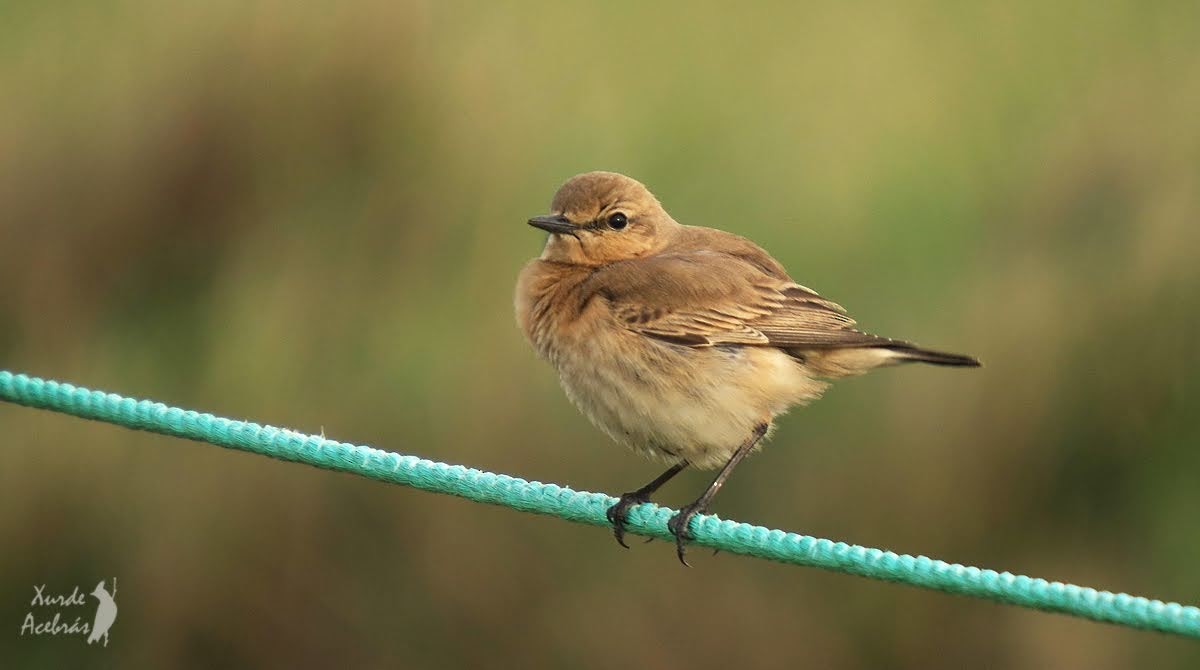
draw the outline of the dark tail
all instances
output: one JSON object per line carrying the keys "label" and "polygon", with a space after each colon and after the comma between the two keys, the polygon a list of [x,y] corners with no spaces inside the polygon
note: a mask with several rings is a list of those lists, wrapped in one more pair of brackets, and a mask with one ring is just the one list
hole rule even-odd
{"label": "dark tail", "polygon": [[965,355],[922,349],[912,345],[906,346],[893,346],[885,347],[902,355],[903,362],[919,362],[945,366],[964,367],[981,367],[981,363],[977,359]]}

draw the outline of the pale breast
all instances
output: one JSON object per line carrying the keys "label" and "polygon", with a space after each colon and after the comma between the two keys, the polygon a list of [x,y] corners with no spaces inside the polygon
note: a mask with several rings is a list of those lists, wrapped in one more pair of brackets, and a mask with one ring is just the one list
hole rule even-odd
{"label": "pale breast", "polygon": [[616,441],[648,456],[672,463],[684,458],[697,467],[719,467],[759,424],[770,421],[790,407],[818,397],[826,385],[812,377],[801,363],[776,348],[731,346],[695,348],[652,339],[629,330],[613,317],[604,298],[595,298],[581,306],[572,304],[568,283],[523,277],[517,300],[518,319],[536,351],[556,368],[568,397],[587,417]]}
{"label": "pale breast", "polygon": [[697,467],[720,467],[759,424],[768,423],[792,405],[818,397],[825,385],[807,375],[801,365],[778,349],[737,347],[691,348],[624,333],[606,339],[607,345],[600,352],[570,351],[562,353],[558,367],[562,384],[577,406],[616,441],[653,457],[673,462],[683,457]]}

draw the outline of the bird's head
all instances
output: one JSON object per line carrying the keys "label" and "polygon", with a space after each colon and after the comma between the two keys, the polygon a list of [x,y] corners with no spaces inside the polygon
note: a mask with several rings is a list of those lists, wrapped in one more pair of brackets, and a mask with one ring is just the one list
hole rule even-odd
{"label": "bird's head", "polygon": [[610,172],[590,172],[574,176],[559,188],[552,201],[551,214],[530,219],[528,224],[551,233],[541,258],[548,261],[595,266],[653,254],[663,249],[680,226],[667,214],[653,194],[642,183],[623,175]]}

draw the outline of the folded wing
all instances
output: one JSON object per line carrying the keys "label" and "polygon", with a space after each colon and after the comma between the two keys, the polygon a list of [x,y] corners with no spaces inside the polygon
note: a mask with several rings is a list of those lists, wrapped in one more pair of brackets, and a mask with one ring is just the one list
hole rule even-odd
{"label": "folded wing", "polygon": [[613,314],[623,326],[644,336],[687,346],[704,347],[727,344],[803,349],[905,344],[854,330],[855,323],[839,305],[786,278],[765,273],[761,268],[741,258],[713,251],[695,251],[613,264],[598,272],[594,284],[605,288],[596,292],[608,300]]}

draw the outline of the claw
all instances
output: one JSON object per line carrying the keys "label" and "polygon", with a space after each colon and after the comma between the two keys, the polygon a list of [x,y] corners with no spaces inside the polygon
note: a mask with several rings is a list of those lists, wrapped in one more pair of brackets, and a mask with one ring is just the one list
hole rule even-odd
{"label": "claw", "polygon": [[677,538],[677,556],[681,564],[685,567],[692,568],[691,564],[686,561],[685,554],[686,552],[684,543],[681,539]]}
{"label": "claw", "polygon": [[668,529],[675,537],[678,560],[686,567],[692,567],[685,559],[686,549],[686,541],[692,538],[689,528],[691,519],[703,510],[696,502],[684,507],[668,521]]}
{"label": "claw", "polygon": [[615,539],[622,547],[629,548],[624,539],[624,532],[629,511],[633,506],[650,502],[650,496],[664,484],[688,466],[687,461],[680,461],[661,474],[654,480],[637,490],[622,494],[616,503],[607,510],[606,515],[607,520],[612,524]]}
{"label": "claw", "polygon": [[630,548],[624,540],[624,533],[629,510],[633,507],[649,501],[649,497],[641,492],[630,492],[622,494],[617,503],[610,507],[606,513],[606,517],[613,527],[614,537],[619,544],[626,549]]}

